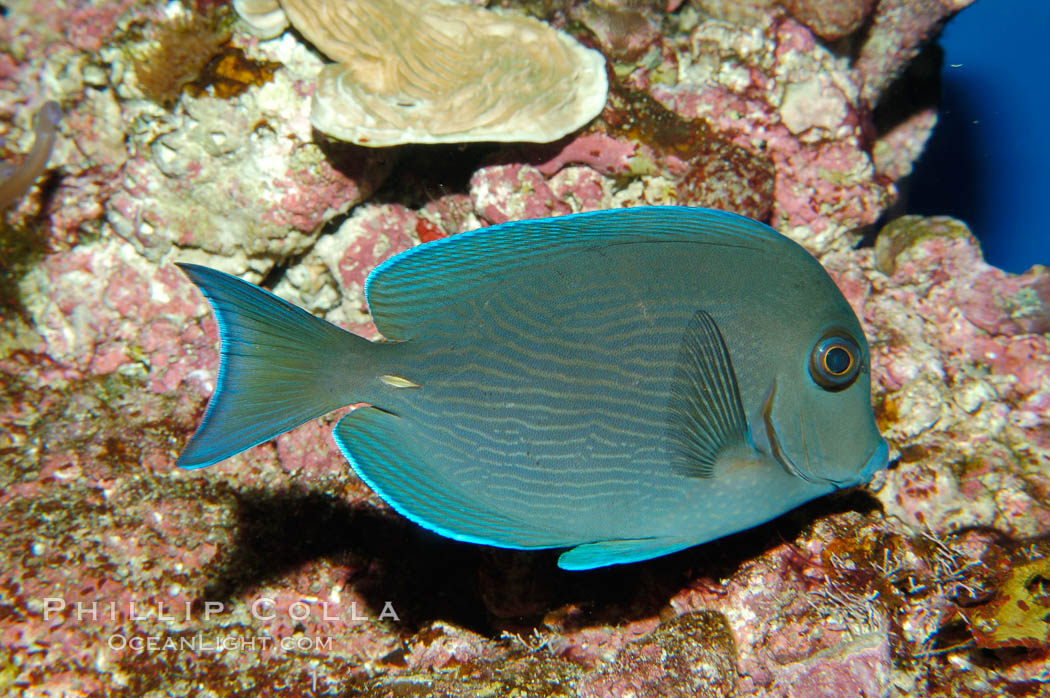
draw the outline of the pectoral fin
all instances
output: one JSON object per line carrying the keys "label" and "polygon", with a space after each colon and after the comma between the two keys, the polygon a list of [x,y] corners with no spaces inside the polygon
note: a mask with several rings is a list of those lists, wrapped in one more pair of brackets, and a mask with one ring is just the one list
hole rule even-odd
{"label": "pectoral fin", "polygon": [[693,317],[683,336],[672,386],[669,407],[669,435],[673,448],[672,469],[680,474],[692,477],[712,477],[718,457],[728,449],[750,443],[747,424],[741,402],[738,385],[727,348],[715,321],[705,310],[699,310]]}

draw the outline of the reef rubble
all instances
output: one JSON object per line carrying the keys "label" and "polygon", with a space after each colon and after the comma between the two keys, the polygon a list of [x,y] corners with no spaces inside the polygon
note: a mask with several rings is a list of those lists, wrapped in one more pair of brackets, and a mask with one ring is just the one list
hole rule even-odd
{"label": "reef rubble", "polygon": [[[9,3],[0,23],[0,158],[18,162],[33,144],[33,111],[51,98],[63,109],[47,173],[2,215],[0,238],[0,690],[25,695],[659,695],[748,696],[1038,693],[1050,678],[1050,269],[1039,266],[1015,276],[989,266],[963,222],[937,217],[882,220],[937,118],[927,105],[880,133],[871,110],[913,54],[965,0],[851,2],[845,15],[827,14],[832,2],[770,1],[510,3],[603,52],[609,64],[610,100],[594,123],[554,143],[367,149],[330,140],[309,128],[310,91],[323,59],[302,37],[288,32],[261,41],[215,2],[70,1]],[[350,472],[330,437],[334,413],[208,469],[179,471],[173,461],[202,415],[218,369],[217,334],[208,306],[172,262],[199,262],[241,275],[351,330],[374,335],[362,292],[372,266],[418,243],[501,221],[623,206],[672,203],[718,206],[764,219],[818,256],[858,313],[872,346],[873,400],[880,428],[891,445],[891,466],[868,488],[818,500],[761,527],[651,562],[581,573],[559,571],[553,552],[524,553],[456,543],[425,532],[398,516]],[[155,57],[156,27],[195,11],[229,23],[230,40],[170,105],[152,101],[136,82],[135,63]]]}

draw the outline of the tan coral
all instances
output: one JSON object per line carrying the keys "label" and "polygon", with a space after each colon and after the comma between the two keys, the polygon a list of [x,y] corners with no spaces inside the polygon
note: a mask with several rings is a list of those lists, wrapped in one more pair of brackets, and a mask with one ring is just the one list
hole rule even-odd
{"label": "tan coral", "polygon": [[311,121],[318,130],[340,139],[368,146],[386,146],[407,143],[446,143],[484,141],[552,141],[583,126],[600,112],[606,100],[607,84],[603,56],[535,19],[431,0],[281,0],[293,26],[336,63],[325,67],[319,75],[311,112]]}
{"label": "tan coral", "polygon": [[251,32],[260,38],[267,39],[275,37],[282,33],[288,26],[287,17],[283,11],[278,0],[233,0],[233,5],[237,13],[246,24]]}

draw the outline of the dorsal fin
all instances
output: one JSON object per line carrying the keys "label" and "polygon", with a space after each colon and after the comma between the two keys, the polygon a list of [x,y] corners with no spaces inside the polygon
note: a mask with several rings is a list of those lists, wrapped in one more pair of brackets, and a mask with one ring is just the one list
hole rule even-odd
{"label": "dorsal fin", "polygon": [[767,248],[772,244],[795,246],[792,242],[764,224],[736,214],[711,209],[669,206],[645,207],[599,211],[542,219],[510,222],[461,234],[415,247],[381,264],[368,277],[365,287],[366,297],[377,329],[389,340],[411,339],[414,327],[422,326],[433,311],[468,294],[483,293],[487,286],[525,268],[589,250],[597,251],[615,245],[672,242],[755,248]]}
{"label": "dorsal fin", "polygon": [[679,474],[694,477],[712,477],[719,454],[729,447],[747,443],[748,429],[731,360],[720,331],[709,313],[701,309],[694,314],[683,337],[675,370],[668,412],[669,422],[669,435],[673,448],[672,468]]}

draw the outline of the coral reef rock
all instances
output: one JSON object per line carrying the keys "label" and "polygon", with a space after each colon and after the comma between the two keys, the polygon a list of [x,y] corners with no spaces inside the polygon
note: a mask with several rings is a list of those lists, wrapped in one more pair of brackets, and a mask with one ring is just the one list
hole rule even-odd
{"label": "coral reef rock", "polygon": [[[311,128],[310,105],[322,60],[306,38],[264,15],[262,40],[212,2],[9,1],[0,25],[0,160],[17,163],[33,148],[33,112],[51,99],[62,108],[44,172],[2,215],[0,237],[0,692],[15,695],[682,695],[795,696],[1026,695],[1046,691],[1050,652],[1046,618],[1050,520],[1050,270],[1039,265],[1018,276],[990,267],[963,222],[905,215],[875,231],[937,119],[928,101],[878,131],[871,110],[928,36],[967,0],[851,2],[779,2],[775,0],[667,2],[529,3],[523,8],[605,54],[611,91],[600,114],[582,130],[547,144],[507,143],[370,149],[331,140]],[[428,533],[394,513],[351,472],[329,435],[339,410],[212,467],[184,472],[173,463],[204,412],[218,369],[217,332],[208,304],[171,262],[200,262],[241,275],[347,328],[374,336],[362,290],[369,269],[403,249],[490,223],[604,208],[677,203],[719,206],[766,220],[819,256],[863,322],[871,346],[873,399],[878,423],[891,446],[891,466],[867,488],[816,500],[763,526],[656,560],[577,574],[556,568],[557,551],[511,551],[458,543]],[[209,29],[231,34],[213,61],[166,105],[146,97],[133,66],[155,40],[150,28],[194,12],[228,24]],[[236,92],[210,81],[220,70],[248,73]],[[236,0],[237,8],[267,15],[276,3]],[[830,48],[821,38],[851,31]]]}

